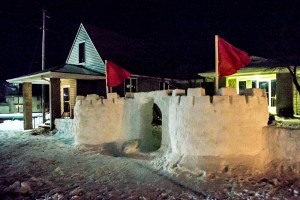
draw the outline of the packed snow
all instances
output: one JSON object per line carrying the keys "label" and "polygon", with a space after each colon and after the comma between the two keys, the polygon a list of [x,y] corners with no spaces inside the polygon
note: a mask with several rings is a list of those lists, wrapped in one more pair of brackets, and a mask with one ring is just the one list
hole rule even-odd
{"label": "packed snow", "polygon": [[92,146],[74,145],[74,138],[69,134],[58,131],[48,132],[43,129],[38,129],[27,131],[21,129],[15,130],[3,130],[3,125],[10,122],[10,127],[17,128],[20,121],[0,122],[0,199],[299,199],[300,179],[295,173],[286,174],[278,173],[266,173],[246,172],[239,176],[226,167],[217,173],[192,174],[187,171],[183,172],[178,171],[168,172],[161,168],[163,160],[162,152],[146,153],[135,152],[134,154],[125,154],[119,151],[113,144],[105,146]]}

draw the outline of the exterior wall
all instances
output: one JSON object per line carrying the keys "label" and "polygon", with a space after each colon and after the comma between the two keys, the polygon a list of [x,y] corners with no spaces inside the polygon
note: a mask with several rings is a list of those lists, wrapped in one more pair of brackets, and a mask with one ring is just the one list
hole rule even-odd
{"label": "exterior wall", "polygon": [[[300,97],[299,93],[293,84],[293,102],[294,114],[296,115],[300,115]],[[298,76],[298,82],[300,82],[300,78]]]}
{"label": "exterior wall", "polygon": [[74,124],[75,142],[78,144],[103,144],[110,143],[122,140],[122,130],[123,124],[122,124],[124,105],[124,99],[116,99],[115,101],[106,99],[102,101],[98,95],[89,95],[85,98],[81,96],[77,97],[76,105],[74,109]]}
{"label": "exterior wall", "polygon": [[294,98],[293,91],[293,85],[291,77],[292,76],[288,73],[277,73],[276,75],[277,83],[276,96],[277,94],[276,108],[277,114],[278,116],[291,117],[293,116],[293,96]]}
{"label": "exterior wall", "polygon": [[61,109],[62,113],[64,109],[63,100],[63,88],[65,87],[69,87],[70,89],[70,111],[71,116],[69,117],[73,117],[72,113],[73,113],[74,108],[76,100],[77,92],[77,81],[74,79],[60,79],[60,89]]}
{"label": "exterior wall", "polygon": [[10,110],[10,108],[8,104],[6,103],[1,103],[0,106],[0,114],[8,114]]}
{"label": "exterior wall", "polygon": [[263,74],[258,74],[252,73],[250,74],[235,74],[231,76],[226,77],[226,87],[231,87],[236,88],[237,92],[238,93],[242,95],[245,93],[245,89],[254,88],[260,88],[265,89],[266,92],[268,97],[268,109],[270,113],[274,114],[278,113],[276,111],[276,103],[278,96],[278,94],[276,94],[278,81],[277,81],[275,73]]}
{"label": "exterior wall", "polygon": [[[69,55],[66,61],[67,64],[74,64],[76,65],[81,64],[90,69],[105,74],[105,66],[104,62],[100,56],[94,45],[83,26],[84,25],[81,25],[75,39]],[[85,63],[79,63],[79,44],[83,42],[85,42]]]}
{"label": "exterior wall", "polygon": [[89,94],[96,94],[100,96],[106,96],[106,84],[105,80],[77,80],[77,95],[80,96],[85,96]]}
{"label": "exterior wall", "polygon": [[[23,96],[7,96],[6,99],[6,101],[9,105],[9,113],[22,113],[23,111]],[[42,112],[41,99],[41,97],[37,96],[32,96],[32,112]],[[19,109],[18,109],[17,105],[18,106],[19,104]]]}
{"label": "exterior wall", "polygon": [[147,92],[159,90],[159,86],[160,80],[155,80],[147,78],[138,78],[138,92]]}

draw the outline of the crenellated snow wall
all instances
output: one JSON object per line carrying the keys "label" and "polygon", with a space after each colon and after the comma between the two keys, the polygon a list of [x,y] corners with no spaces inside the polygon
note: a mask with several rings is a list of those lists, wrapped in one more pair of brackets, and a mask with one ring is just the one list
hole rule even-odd
{"label": "crenellated snow wall", "polygon": [[182,155],[213,156],[236,155],[236,154],[247,155],[254,155],[260,152],[262,148],[262,128],[267,125],[268,117],[267,101],[266,97],[233,95],[231,96],[202,96],[198,97],[192,96],[181,96],[173,97],[170,102],[169,113],[169,132],[171,140],[171,144],[172,152]]}
{"label": "crenellated snow wall", "polygon": [[86,98],[82,96],[77,96],[76,103],[74,109],[74,124],[75,142],[78,144],[90,144],[92,145],[110,143],[115,142],[123,138],[122,132],[123,124],[124,99],[112,98],[114,99],[102,99],[97,95],[88,95]]}
{"label": "crenellated snow wall", "polygon": [[153,105],[156,104],[162,113],[162,129],[161,148],[165,152],[164,157],[157,162],[161,163],[163,159],[164,166],[170,170],[175,169],[186,170],[192,173],[198,174],[202,171],[217,171],[227,169],[236,169],[242,167],[254,169],[263,169],[277,160],[285,160],[292,162],[300,163],[300,158],[298,154],[299,146],[299,131],[276,128],[267,126],[269,114],[266,93],[261,89],[250,89],[245,92],[246,96],[237,95],[235,90],[224,88],[220,90],[218,96],[205,96],[203,89],[188,89],[186,97],[184,90],[162,91],[157,91],[146,93],[138,93],[128,94],[126,98],[118,98],[116,94],[110,94],[108,99],[102,99],[96,95],[89,95],[85,97],[78,97],[74,110],[74,120],[75,140],[77,144],[102,144],[118,142],[122,144],[127,141],[140,141],[140,150],[151,151],[154,143],[152,122],[153,118]]}
{"label": "crenellated snow wall", "polygon": [[[268,118],[267,101],[266,96],[242,96],[238,95],[214,96],[204,96],[202,89],[200,91],[189,89],[188,96],[176,96],[176,90],[170,97],[171,91],[161,91],[146,93],[135,93],[134,98],[128,99],[121,98],[101,99],[96,95],[88,95],[86,98],[82,97],[78,97],[74,110],[75,120],[75,140],[80,144],[96,144],[112,142],[119,140],[125,140],[140,139],[143,149],[151,149],[152,141],[152,123],[153,104],[156,103],[162,112],[162,146],[167,146],[171,147],[172,152],[185,155],[214,156],[237,154],[254,155],[260,151],[262,146],[262,129],[267,123]],[[223,89],[223,94],[228,94],[228,91]]]}

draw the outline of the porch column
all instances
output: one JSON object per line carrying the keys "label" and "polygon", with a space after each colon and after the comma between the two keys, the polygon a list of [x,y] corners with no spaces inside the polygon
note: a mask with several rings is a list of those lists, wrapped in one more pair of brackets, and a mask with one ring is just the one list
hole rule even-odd
{"label": "porch column", "polygon": [[276,76],[277,81],[276,94],[276,111],[278,116],[287,117],[292,117],[293,115],[293,85],[292,78],[290,74],[291,73],[277,73]]}
{"label": "porch column", "polygon": [[50,121],[50,128],[51,130],[54,129],[54,120],[57,118],[61,118],[61,114],[60,97],[60,79],[58,78],[50,78]]}
{"label": "porch column", "polygon": [[23,83],[23,107],[24,125],[24,130],[32,129],[33,128],[32,123],[32,83]]}

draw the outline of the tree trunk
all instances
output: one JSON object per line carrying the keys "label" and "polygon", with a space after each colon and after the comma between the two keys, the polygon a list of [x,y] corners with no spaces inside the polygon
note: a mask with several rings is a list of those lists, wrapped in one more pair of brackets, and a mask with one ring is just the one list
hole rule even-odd
{"label": "tree trunk", "polygon": [[294,66],[293,70],[291,67],[293,66],[289,66],[287,67],[292,77],[293,82],[299,94],[300,94],[300,86],[297,79],[297,74],[296,72],[297,66]]}

